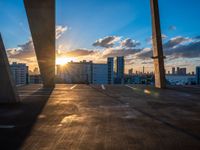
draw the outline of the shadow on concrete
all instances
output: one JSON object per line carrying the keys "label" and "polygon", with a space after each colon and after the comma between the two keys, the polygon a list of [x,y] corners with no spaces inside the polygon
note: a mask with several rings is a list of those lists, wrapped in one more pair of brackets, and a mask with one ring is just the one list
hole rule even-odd
{"label": "shadow on concrete", "polygon": [[[6,150],[7,149],[11,150],[20,149],[20,147],[23,143],[26,138],[29,134],[31,130],[37,119],[37,116],[40,114],[49,98],[53,90],[54,89],[41,88],[35,92],[25,98],[22,102],[15,104],[9,105],[5,105],[7,104],[0,105],[0,149]],[[45,94],[41,95],[41,92],[45,92]]]}

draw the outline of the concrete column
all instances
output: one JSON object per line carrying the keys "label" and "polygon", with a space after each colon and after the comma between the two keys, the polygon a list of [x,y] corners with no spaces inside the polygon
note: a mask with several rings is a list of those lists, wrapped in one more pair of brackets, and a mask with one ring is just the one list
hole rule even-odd
{"label": "concrete column", "polygon": [[40,70],[43,81],[44,87],[46,87],[50,88],[55,86],[54,79],[55,81],[55,0],[24,0],[24,3],[27,15],[30,28],[34,45],[35,50]]}
{"label": "concrete column", "polygon": [[6,53],[6,52],[1,35],[0,33],[0,103],[15,103],[20,101],[14,82],[12,77],[10,68],[8,60]]}
{"label": "concrete column", "polygon": [[155,81],[155,87],[160,88],[164,88],[166,87],[165,76],[164,59],[163,53],[162,40],[160,24],[159,9],[158,4],[158,0],[150,0],[151,6],[152,24],[152,31],[153,49],[153,55],[154,63]]}

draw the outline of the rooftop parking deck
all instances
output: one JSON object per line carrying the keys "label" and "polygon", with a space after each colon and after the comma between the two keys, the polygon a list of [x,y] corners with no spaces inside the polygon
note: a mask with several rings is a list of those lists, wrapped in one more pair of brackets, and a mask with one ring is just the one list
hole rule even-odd
{"label": "rooftop parking deck", "polygon": [[200,149],[200,87],[171,87],[164,90],[146,86],[132,85],[71,85],[57,84],[54,89],[43,89],[41,85],[31,85],[19,87],[19,91],[22,102],[14,105],[0,105],[0,145],[5,149],[23,149],[27,150],[42,149],[48,150],[52,149],[109,149],[129,149],[140,150],[151,149],[153,150],[158,149],[167,150],[172,149],[191,150]]}

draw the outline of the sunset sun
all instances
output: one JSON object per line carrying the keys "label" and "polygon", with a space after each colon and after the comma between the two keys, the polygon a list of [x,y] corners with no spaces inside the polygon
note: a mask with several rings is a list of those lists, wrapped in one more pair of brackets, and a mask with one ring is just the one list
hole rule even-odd
{"label": "sunset sun", "polygon": [[71,61],[76,61],[76,59],[72,57],[60,57],[56,58],[56,65],[64,65]]}

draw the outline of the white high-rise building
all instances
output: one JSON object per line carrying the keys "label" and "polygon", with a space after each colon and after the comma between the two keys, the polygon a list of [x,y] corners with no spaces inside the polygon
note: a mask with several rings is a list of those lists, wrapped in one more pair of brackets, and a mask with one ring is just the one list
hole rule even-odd
{"label": "white high-rise building", "polygon": [[[57,65],[57,73],[58,81],[66,83],[72,83],[87,84],[85,83],[92,84],[108,84],[109,71],[108,70],[108,64],[96,64],[91,61],[90,62],[82,61],[80,62],[70,62],[67,64],[63,66],[59,65]],[[113,73],[111,73],[112,75],[113,78]]]}
{"label": "white high-rise building", "polygon": [[22,85],[27,84],[29,80],[28,75],[28,66],[25,65],[27,64],[13,62],[10,66],[12,74],[12,76],[17,86],[18,85]]}
{"label": "white high-rise building", "polygon": [[82,62],[70,62],[63,66],[59,65],[57,65],[57,74],[58,78],[62,79],[65,83],[80,83],[78,84],[92,83],[92,62],[80,61]]}

